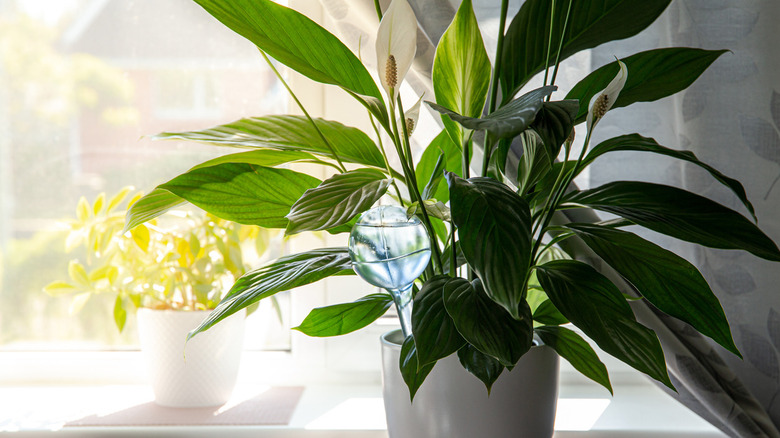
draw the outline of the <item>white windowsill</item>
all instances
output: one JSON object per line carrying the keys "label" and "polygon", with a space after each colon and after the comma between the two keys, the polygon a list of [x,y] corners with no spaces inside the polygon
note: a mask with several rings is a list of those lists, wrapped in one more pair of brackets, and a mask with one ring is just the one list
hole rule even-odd
{"label": "white windowsill", "polygon": [[[0,434],[13,431],[15,436],[33,437],[60,436],[111,437],[158,436],[166,437],[197,436],[290,438],[387,438],[380,385],[320,385],[312,384],[307,386],[288,426],[159,427],[63,428],[65,423],[97,413],[113,412],[153,400],[151,390],[145,385],[63,386],[0,386]],[[566,385],[561,388],[555,438],[607,438],[628,436],[641,438],[684,437],[719,438],[724,435],[670,398],[649,382],[618,387],[613,398],[593,385]],[[260,391],[262,384],[240,386],[242,392]],[[106,405],[105,393],[110,393],[113,404]]]}

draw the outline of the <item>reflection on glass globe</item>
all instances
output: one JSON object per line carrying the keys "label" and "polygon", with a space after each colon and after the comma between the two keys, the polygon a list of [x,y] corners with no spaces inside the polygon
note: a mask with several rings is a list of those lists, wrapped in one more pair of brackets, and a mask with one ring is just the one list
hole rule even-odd
{"label": "reflection on glass globe", "polygon": [[425,228],[417,217],[407,218],[405,209],[395,206],[380,206],[364,212],[352,229],[349,241],[349,252],[355,272],[370,284],[393,291],[400,291],[409,288],[425,269],[431,257],[431,243]]}

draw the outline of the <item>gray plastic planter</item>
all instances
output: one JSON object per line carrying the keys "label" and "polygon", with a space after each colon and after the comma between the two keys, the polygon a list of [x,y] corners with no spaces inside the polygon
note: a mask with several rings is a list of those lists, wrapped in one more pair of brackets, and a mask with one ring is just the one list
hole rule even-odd
{"label": "gray plastic planter", "polygon": [[400,346],[403,338],[399,329],[381,336],[383,364],[383,393],[389,434],[389,438],[552,438],[557,399],[559,360],[557,355],[551,348],[544,346],[534,347],[522,357],[512,372],[505,371],[495,383],[489,397],[483,383],[462,368],[455,354],[438,362],[416,394],[413,405],[410,401],[408,389],[399,371]]}

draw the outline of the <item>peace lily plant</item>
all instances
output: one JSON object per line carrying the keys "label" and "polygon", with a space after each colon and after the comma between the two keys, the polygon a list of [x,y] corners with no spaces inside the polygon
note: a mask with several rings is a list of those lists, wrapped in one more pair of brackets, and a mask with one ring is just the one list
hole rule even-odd
{"label": "peace lily plant", "polygon": [[[379,87],[359,58],[333,35],[298,12],[265,0],[194,0],[210,14],[281,63],[315,81],[338,86],[365,107],[376,129],[369,134],[341,123],[308,116],[276,115],[245,119],[201,131],[159,134],[158,139],[183,139],[248,150],[209,161],[161,185],[136,203],[127,215],[126,230],[188,201],[221,218],[268,228],[284,228],[288,235],[311,231],[348,233],[355,218],[385,196],[421,219],[432,241],[432,258],[415,289],[412,318],[413,335],[407,336],[401,351],[400,369],[413,395],[437,361],[452,354],[489,388],[505,368],[511,368],[531,347],[536,336],[589,378],[612,391],[607,371],[588,342],[564,325],[571,322],[607,353],[672,388],[656,333],[636,321],[627,299],[610,280],[588,264],[568,258],[558,247],[569,239],[583,242],[635,288],[638,295],[662,312],[680,319],[738,356],[722,307],[699,271],[683,258],[624,229],[635,224],[676,238],[714,248],[741,249],[768,260],[780,261],[778,247],[748,218],[713,201],[678,188],[644,182],[616,181],[588,190],[572,190],[571,181],[598,157],[613,151],[639,151],[670,156],[701,167],[736,195],[755,221],[754,211],[741,184],[698,160],[693,153],[669,148],[633,132],[591,145],[592,133],[610,110],[642,101],[653,101],[684,90],[725,51],[677,47],[648,50],[612,62],[585,76],[561,100],[555,82],[561,62],[578,52],[641,32],[665,10],[671,0],[526,0],[506,28],[508,1],[502,3],[495,63],[491,65],[470,0],[464,0],[437,47],[432,73],[435,102],[425,103],[440,113],[443,129],[415,161],[410,141],[420,108],[405,113],[399,90],[415,55],[417,22],[407,0],[394,0],[385,12],[375,3],[381,20],[376,45]],[[211,315],[189,337],[196,336],[239,310],[275,294],[336,275],[353,275],[347,248],[338,246],[289,255],[241,276]],[[314,309],[296,329],[311,336],[335,336],[361,329],[382,315],[393,304],[390,294],[374,293],[354,302]],[[619,219],[592,223],[566,223],[558,219],[562,210],[589,209],[615,214]],[[333,167],[338,173],[323,181],[284,166],[297,161]],[[543,75],[543,86],[528,91],[524,88],[535,75]],[[574,159],[575,125],[585,122],[576,132],[585,141]],[[510,169],[506,156],[522,150],[518,166]],[[474,147],[482,150],[482,162],[472,159]]]}

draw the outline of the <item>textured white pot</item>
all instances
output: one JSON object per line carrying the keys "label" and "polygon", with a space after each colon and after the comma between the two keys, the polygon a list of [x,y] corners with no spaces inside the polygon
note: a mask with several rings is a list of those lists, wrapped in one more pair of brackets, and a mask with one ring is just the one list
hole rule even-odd
{"label": "textured white pot", "polygon": [[155,395],[155,402],[160,405],[172,407],[197,407],[222,405],[228,400],[235,386],[242,349],[245,323],[244,313],[240,312],[226,319],[205,332],[196,336],[185,345],[186,335],[208,316],[209,311],[187,311],[157,310],[142,308],[137,313],[140,342]]}
{"label": "textured white pot", "polygon": [[455,354],[438,362],[418,391],[412,404],[410,400],[408,389],[402,378],[399,368],[400,347],[403,338],[400,330],[396,330],[381,336],[383,364],[383,393],[389,434],[389,438],[548,438],[552,438],[557,399],[559,360],[557,354],[547,346],[534,347],[525,354],[510,373],[505,370],[493,386],[489,398],[483,383],[462,368]]}

